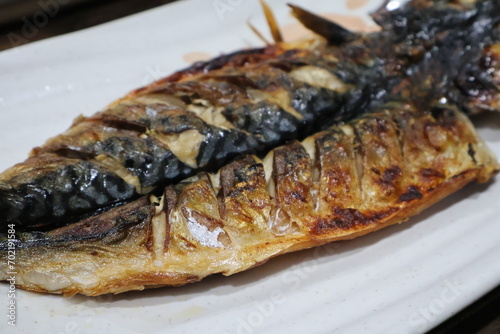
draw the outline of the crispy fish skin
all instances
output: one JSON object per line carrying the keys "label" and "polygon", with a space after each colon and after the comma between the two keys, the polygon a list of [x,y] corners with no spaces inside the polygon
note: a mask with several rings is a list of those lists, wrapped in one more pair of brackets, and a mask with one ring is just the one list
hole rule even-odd
{"label": "crispy fish skin", "polygon": [[[433,86],[420,90],[432,95],[440,94],[470,113],[498,108],[498,84],[494,42],[498,40],[499,5],[493,1],[441,1],[416,0],[390,13],[380,9],[374,16],[383,31],[366,35],[352,33],[337,25],[293,6],[294,13],[307,27],[324,37],[296,43],[281,43],[260,49],[242,51],[198,64],[129,94],[93,116],[78,118],[68,131],[32,151],[30,158],[0,174],[0,230],[5,230],[8,223],[16,223],[20,230],[46,229],[71,223],[156,190],[200,171],[213,171],[240,155],[251,153],[261,155],[288,140],[301,139],[336,122],[348,120],[374,104],[383,102],[387,93],[408,83],[405,79],[423,73],[432,78],[422,77],[420,81]],[[413,100],[432,100],[434,96],[417,96]]]}
{"label": "crispy fish skin", "polygon": [[[420,94],[416,94],[414,102],[442,97],[455,104],[463,111],[469,114],[500,110],[499,94],[500,86],[499,73],[500,7],[500,2],[493,0],[415,0],[391,12],[383,7],[371,16],[384,31],[391,31],[393,42],[397,45],[399,56],[414,59],[404,71],[413,82],[421,82]],[[414,76],[421,76],[417,81]]]}
{"label": "crispy fish skin", "polygon": [[[203,173],[166,188],[160,198],[145,196],[135,201],[74,224],[46,232],[23,232],[16,242],[16,282],[23,289],[51,293],[96,295],[163,286],[175,286],[198,281],[207,276],[218,273],[229,275],[257,266],[278,255],[320,245],[337,240],[351,239],[408,219],[471,181],[487,182],[499,168],[495,158],[478,136],[468,118],[452,106],[436,105],[424,112],[409,104],[392,103],[377,112],[366,114],[344,125],[337,125],[304,140],[276,148],[262,160],[255,156],[247,155],[225,166],[216,174]],[[6,279],[7,265],[0,265],[1,279]],[[0,245],[5,249],[8,242],[5,238]]]}
{"label": "crispy fish skin", "polygon": [[[475,133],[466,116],[453,107],[443,103],[427,108],[431,96],[442,95],[469,113],[476,113],[473,95],[462,101],[463,95],[475,89],[459,89],[462,72],[431,71],[446,64],[449,50],[460,50],[472,40],[465,34],[449,34],[454,22],[467,23],[467,28],[480,27],[482,33],[470,35],[480,43],[452,58],[452,64],[458,68],[470,59],[478,60],[478,50],[484,55],[494,55],[496,51],[492,37],[492,24],[498,19],[493,2],[435,1],[419,0],[406,7],[437,13],[442,10],[458,9],[445,20],[444,34],[439,34],[439,24],[430,26],[427,37],[419,35],[412,44],[412,27],[395,39],[404,57],[385,64],[393,76],[391,84],[398,83],[402,99],[414,102],[388,104],[384,110],[367,113],[344,125],[334,126],[303,141],[276,148],[262,161],[256,156],[245,156],[223,167],[218,174],[203,173],[164,189],[162,197],[147,196],[76,223],[47,232],[35,231],[20,233],[14,242],[18,257],[16,282],[24,289],[69,295],[78,293],[94,295],[193,282],[215,273],[228,275],[253,267],[277,255],[338,240],[349,239],[407,219],[473,180],[485,182],[499,169],[495,159]],[[194,80],[196,89],[182,85],[211,71],[225,71],[224,66],[236,59],[231,56],[212,64],[198,65],[137,92],[111,106],[108,111],[76,122],[72,129],[33,152],[33,160],[42,155],[47,163],[55,156],[68,171],[67,175],[83,170],[78,163],[92,161],[99,168],[121,179],[128,187],[115,187],[118,192],[148,193],[151,179],[138,165],[167,146],[174,154],[184,132],[203,134],[207,125],[227,124],[214,113],[179,108],[180,103],[170,87],[178,94],[206,92],[205,87]],[[367,39],[353,40],[345,54],[334,54],[336,59],[354,56],[354,62],[372,61],[373,57],[366,47],[378,41]],[[128,103],[146,96],[146,103],[156,103],[167,95],[169,108],[160,110],[170,115],[164,121],[152,122],[144,114],[154,119],[159,113],[155,110],[128,108]],[[247,78],[223,75],[225,82],[243,84],[259,99],[268,87],[248,83]],[[5,174],[21,180],[44,164],[22,164]],[[203,158],[171,154],[187,167],[189,175],[200,160],[209,163],[210,157],[201,150]],[[487,62],[487,75],[471,75],[472,79],[490,80],[496,76],[496,62]],[[121,156],[121,148],[140,147],[140,157],[136,160]],[[312,64],[301,63],[295,74],[306,82]],[[270,61],[276,54],[254,50],[244,54],[243,58],[266,54],[260,60]],[[334,34],[327,40],[352,39],[352,35]],[[33,197],[45,194],[27,181]],[[8,250],[9,242],[4,235],[0,242],[0,250]],[[278,97],[264,94],[269,102],[282,106]],[[1,279],[7,279],[7,267],[4,262],[0,266]],[[334,74],[346,82],[343,72],[355,73],[344,68]],[[175,136],[165,138],[161,128],[165,127]],[[316,80],[326,73],[323,68],[314,72]],[[483,103],[495,109],[494,100],[484,99]],[[420,13],[406,12],[409,18],[420,18]],[[418,82],[416,89],[404,90],[406,85]],[[495,90],[484,84],[490,96],[495,96]],[[95,186],[90,184],[84,189],[95,194]],[[86,179],[94,181],[95,174],[91,169]],[[291,67],[280,64],[277,69],[289,71]],[[208,123],[201,115],[209,115],[214,124]],[[402,73],[411,76],[412,80],[401,80]],[[10,190],[0,185],[0,194]],[[353,116],[344,109],[339,115]],[[99,131],[88,132],[89,124]],[[237,62],[226,69],[232,73]],[[200,103],[202,110],[211,104]],[[121,117],[127,113],[133,114],[131,118]],[[285,58],[294,53],[283,52]],[[366,109],[350,107],[360,112]]]}
{"label": "crispy fish skin", "polygon": [[326,50],[327,46],[318,40],[288,46],[284,44],[232,54],[193,67],[134,92],[93,116],[78,118],[69,130],[33,150],[29,159],[0,174],[0,223],[3,230],[9,222],[18,224],[20,229],[31,229],[77,221],[82,214],[92,213],[101,208],[132,199],[150,192],[160,186],[180,180],[200,170],[215,170],[238,155],[263,152],[288,140],[303,137],[337,120],[351,117],[358,100],[370,99],[370,94],[361,92],[354,73],[339,68],[337,59]]}

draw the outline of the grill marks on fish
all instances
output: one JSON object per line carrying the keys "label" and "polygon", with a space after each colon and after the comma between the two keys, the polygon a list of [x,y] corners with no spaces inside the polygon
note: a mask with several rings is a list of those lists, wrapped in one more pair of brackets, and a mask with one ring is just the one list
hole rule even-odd
{"label": "grill marks on fish", "polygon": [[356,145],[356,139],[352,132],[346,133],[340,129],[336,129],[327,132],[322,135],[315,138],[315,144],[317,152],[320,175],[318,179],[323,180],[323,184],[318,189],[318,197],[319,201],[318,212],[329,212],[331,207],[361,207],[361,187],[358,168],[359,163]]}
{"label": "grill marks on fish", "polygon": [[[23,164],[32,164],[31,169],[25,168],[23,184],[11,179],[17,168],[4,172],[0,177],[0,220],[3,230],[8,222],[16,222],[20,229],[32,230],[41,226],[62,225],[78,220],[82,213],[89,214],[153,191],[157,194],[164,185],[178,181],[201,170],[213,171],[243,154],[255,153],[261,156],[269,150],[290,140],[301,139],[334,123],[348,120],[395,95],[426,108],[426,101],[445,98],[471,113],[498,108],[498,47],[500,7],[492,1],[479,1],[469,5],[445,2],[414,1],[389,13],[382,8],[373,16],[384,30],[367,35],[355,34],[293,6],[296,16],[308,27],[330,42],[312,40],[238,52],[195,65],[133,92],[109,106],[106,110],[89,117],[80,117],[69,131],[32,152],[32,157]],[[80,170],[84,164],[93,170],[72,174],[85,179],[72,181],[82,186],[84,190],[74,193],[72,202],[60,204],[62,186],[41,180],[69,169]],[[397,190],[399,177],[397,169],[379,170],[392,167],[385,163],[357,175],[361,183],[370,180],[366,175],[380,172],[379,185],[386,197]],[[110,194],[100,194],[98,200],[88,200],[99,179],[99,188],[114,187]],[[58,160],[61,166],[44,171],[45,158],[54,155],[66,159]],[[372,141],[377,147],[366,146],[374,155],[385,147],[384,141]],[[45,207],[52,197],[56,199],[56,208]],[[96,178],[86,175],[95,172],[106,174]],[[436,141],[440,140],[428,127],[429,135]],[[363,141],[366,133],[356,139]]]}
{"label": "grill marks on fish", "polygon": [[[348,85],[335,76],[336,62],[310,50],[285,50],[270,46],[267,54],[248,59],[249,55],[234,55],[241,60],[226,58],[227,64],[237,62],[238,66],[214,66],[214,70],[192,73],[181,81],[169,80],[153,84],[113,104],[106,110],[89,117],[80,117],[67,132],[51,139],[44,145],[33,150],[30,159],[23,164],[36,166],[24,169],[25,183],[4,177],[1,191],[3,220],[17,222],[20,229],[38,226],[69,223],[81,213],[146,194],[166,183],[174,182],[193,174],[197,170],[214,170],[242,153],[263,153],[271,147],[311,132],[323,121],[341,109]],[[61,157],[50,163],[54,175],[72,173],[71,183],[78,182],[80,191],[73,191],[70,203],[58,201],[65,196],[60,188],[64,186],[60,180],[53,183],[49,172],[42,162],[53,156]],[[88,166],[91,176],[84,176],[81,166]],[[93,189],[111,188],[99,195],[93,193]],[[35,168],[39,176],[34,180],[28,180]],[[312,78],[317,74],[322,78],[315,85]],[[52,208],[44,203],[55,204]],[[3,175],[13,174],[8,171]]]}
{"label": "grill marks on fish", "polygon": [[[297,142],[278,148],[274,150],[273,176],[275,188],[276,210],[281,211],[290,220],[290,224],[300,225],[299,221],[304,220],[304,216],[313,211],[315,200],[313,196],[312,171],[312,162],[310,157],[303,146]],[[285,223],[282,220],[281,224]]]}
{"label": "grill marks on fish", "polygon": [[[161,198],[146,197],[81,222],[46,233],[34,232],[25,233],[19,248],[18,282],[24,288],[70,295],[77,293],[92,295],[163,285],[177,285],[195,281],[214,273],[232,274],[262,263],[279,254],[323,244],[334,240],[349,239],[406,219],[472,180],[486,181],[499,167],[493,155],[485,147],[467,118],[454,108],[441,106],[428,112],[416,110],[409,105],[389,105],[379,111],[316,134],[300,143],[296,142],[274,149],[262,160],[252,155],[244,156],[225,166],[215,174],[200,173],[175,185],[166,187]],[[97,263],[107,270],[85,271],[86,279],[76,268],[93,266]],[[55,285],[39,277],[61,277]],[[471,146],[475,152],[475,160],[468,155]],[[42,253],[38,248],[41,244],[45,247]]]}
{"label": "grill marks on fish", "polygon": [[[262,263],[279,254],[315,246],[341,239],[349,239],[407,219],[474,179],[485,183],[499,168],[493,155],[478,137],[468,119],[445,101],[449,101],[470,112],[498,109],[498,29],[499,7],[492,1],[460,2],[416,0],[390,13],[381,10],[374,16],[384,31],[367,36],[355,35],[336,25],[319,19],[295,7],[297,15],[307,26],[330,41],[330,46],[311,42],[287,44],[240,52],[200,63],[132,93],[91,117],[79,117],[69,131],[34,150],[31,158],[0,175],[0,218],[19,223],[18,230],[45,229],[45,223],[69,223],[81,213],[93,213],[107,206],[137,197],[162,184],[155,192],[128,203],[56,230],[20,232],[17,241],[17,284],[26,289],[71,295],[77,293],[90,295],[193,282],[215,273],[232,274]],[[356,120],[330,128],[299,143],[292,140],[361,114]],[[162,186],[193,174],[197,169],[206,171],[162,190]],[[291,139],[287,146],[277,147],[261,160],[265,151]],[[7,280],[5,263],[0,263],[0,279]],[[215,174],[206,173],[236,158]],[[8,239],[0,237],[0,249],[7,248]],[[394,101],[377,110],[382,102]]]}
{"label": "grill marks on fish", "polygon": [[382,114],[372,118],[368,117],[361,121],[355,130],[359,143],[358,149],[362,160],[361,165],[365,167],[360,178],[361,189],[364,190],[362,194],[362,200],[366,207],[376,208],[377,204],[393,201],[399,191],[401,186],[403,162],[400,146],[395,144],[394,141],[397,136],[397,131],[394,123],[390,117]]}

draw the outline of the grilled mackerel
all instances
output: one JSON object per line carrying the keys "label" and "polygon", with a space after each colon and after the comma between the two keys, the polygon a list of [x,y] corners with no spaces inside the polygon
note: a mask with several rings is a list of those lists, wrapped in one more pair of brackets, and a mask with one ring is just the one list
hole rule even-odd
{"label": "grilled mackerel", "polygon": [[404,78],[421,72],[432,75],[432,80],[421,79],[436,86],[421,91],[441,93],[470,113],[495,108],[498,85],[497,62],[498,7],[495,1],[461,2],[437,1],[433,2],[418,0],[392,13],[382,9],[373,15],[383,30],[367,35],[354,33],[294,6],[292,11],[304,25],[316,32],[319,37],[296,43],[279,43],[265,48],[242,51],[193,66],[132,93],[93,116],[77,118],[69,130],[34,149],[28,159],[0,174],[0,230],[5,231],[8,224],[15,223],[18,230],[48,229],[78,221],[151,192],[159,193],[164,186],[178,181],[199,171],[213,171],[240,155],[251,153],[261,156],[271,149],[289,140],[300,139],[340,121],[347,121],[375,105],[384,103],[387,93],[404,85]]}
{"label": "grilled mackerel", "polygon": [[[384,30],[370,35],[355,34],[293,6],[296,17],[324,38],[292,44],[281,43],[261,49],[241,52],[199,64],[137,91],[91,117],[77,119],[68,131],[34,150],[29,159],[0,175],[0,209],[3,228],[16,224],[17,238],[0,237],[0,249],[16,248],[16,282],[24,289],[54,293],[98,295],[165,285],[181,285],[217,273],[228,275],[250,268],[280,254],[343,239],[349,239],[409,218],[472,180],[487,181],[499,167],[465,115],[498,108],[498,35],[499,5],[493,1],[414,1],[393,12],[382,9],[373,16]],[[7,261],[0,263],[0,279],[9,279]],[[324,129],[299,143],[293,139]],[[292,143],[264,153],[290,139]],[[215,175],[206,172],[222,167]],[[195,177],[184,178],[201,170]]]}
{"label": "grilled mackerel", "polygon": [[[19,229],[30,229],[65,224],[151,192],[164,185],[178,181],[200,170],[215,170],[240,154],[263,153],[285,141],[303,137],[327,125],[352,116],[357,107],[371,99],[368,77],[383,77],[381,66],[356,65],[354,59],[339,62],[326,43],[319,40],[312,40],[297,44],[281,44],[259,49],[243,51],[202,63],[132,93],[93,116],[78,118],[67,132],[47,141],[43,146],[34,149],[26,161],[11,168],[0,175],[0,223],[4,229],[8,223],[16,223]],[[362,67],[366,69],[366,75],[359,74]],[[381,83],[376,89],[384,90]]]}
{"label": "grilled mackerel", "polygon": [[[493,156],[478,137],[471,123],[463,113],[450,106],[436,105],[424,111],[409,104],[393,103],[380,110],[311,136],[301,142],[294,142],[274,149],[262,160],[253,155],[244,156],[225,166],[216,174],[201,173],[177,184],[166,187],[161,197],[150,195],[74,224],[45,232],[24,232],[16,242],[16,283],[24,289],[51,293],[97,295],[169,285],[175,286],[198,281],[209,275],[219,273],[229,275],[254,267],[280,254],[320,245],[337,240],[350,239],[407,219],[473,180],[487,181],[498,167]],[[1,263],[0,272],[7,273],[6,263]]]}

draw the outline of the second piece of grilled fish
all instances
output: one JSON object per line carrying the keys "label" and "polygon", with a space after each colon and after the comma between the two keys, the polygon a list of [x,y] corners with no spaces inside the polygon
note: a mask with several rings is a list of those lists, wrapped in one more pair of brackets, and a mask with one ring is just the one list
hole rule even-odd
{"label": "second piece of grilled fish", "polygon": [[[202,173],[165,189],[161,197],[148,196],[77,223],[47,232],[22,232],[16,240],[3,239],[0,244],[5,251],[10,243],[16,250],[16,283],[24,289],[51,293],[96,295],[168,285],[173,286],[198,281],[209,275],[219,273],[230,275],[261,264],[277,255],[324,244],[335,240],[350,239],[408,219],[473,180],[486,182],[499,167],[494,157],[479,138],[467,117],[449,105],[435,104],[425,111],[406,103],[394,102],[375,112],[360,117],[344,125],[334,126],[304,140],[276,148],[262,160],[249,154],[224,167],[216,174]],[[8,279],[6,263],[0,263],[0,279]]]}

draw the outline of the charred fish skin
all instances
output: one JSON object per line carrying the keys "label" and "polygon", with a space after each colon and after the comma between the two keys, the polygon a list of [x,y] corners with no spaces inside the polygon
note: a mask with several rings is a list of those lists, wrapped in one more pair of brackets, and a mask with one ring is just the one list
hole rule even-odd
{"label": "charred fish skin", "polygon": [[[43,146],[35,149],[27,161],[4,172],[1,180],[0,207],[2,226],[14,221],[21,229],[47,225],[65,224],[71,221],[70,217],[118,202],[135,198],[167,183],[177,181],[201,169],[216,169],[239,154],[257,152],[312,131],[319,120],[323,121],[342,106],[343,98],[339,91],[343,84],[338,79],[339,88],[332,89],[313,86],[295,79],[291,75],[269,63],[280,63],[279,59],[266,60],[270,55],[263,55],[264,62],[260,59],[234,59],[249,58],[249,53],[234,55],[230,60],[246,67],[225,67],[202,74],[191,80],[153,85],[112,106],[107,110],[85,119],[81,118],[64,134],[51,139]],[[291,53],[283,57],[283,63],[293,69],[293,63],[307,61]],[[53,183],[55,176],[72,174],[67,185],[77,185],[67,190],[62,181]],[[118,196],[106,196],[105,187],[124,189]],[[324,71],[335,81],[335,65],[332,61]],[[101,194],[91,201],[88,189],[98,189]],[[48,157],[56,157],[48,169],[43,166]],[[82,165],[88,166],[88,174],[76,173]],[[67,191],[71,192],[72,203],[66,202]],[[20,169],[23,177],[12,176],[20,173]],[[256,62],[252,68],[248,62]]]}
{"label": "charred fish skin", "polygon": [[[194,282],[216,273],[230,275],[250,268],[280,254],[320,245],[337,240],[350,239],[407,219],[473,180],[487,182],[499,168],[495,158],[478,136],[467,117],[452,106],[437,104],[422,112],[410,104],[392,103],[383,108],[342,125],[335,125],[304,140],[276,148],[262,160],[255,156],[245,156],[225,166],[216,174],[202,173],[166,188],[161,197],[147,196],[74,224],[46,232],[22,232],[17,239],[17,283],[24,289],[53,293],[97,295],[169,285],[174,286]],[[7,270],[2,262],[0,272],[5,280]],[[7,238],[0,241],[0,248],[7,248]]]}
{"label": "charred fish skin", "polygon": [[[15,242],[18,250],[18,274],[16,281],[25,289],[50,293],[98,295],[168,285],[174,286],[194,282],[214,273],[229,275],[258,265],[277,255],[342,239],[350,239],[407,219],[473,180],[486,182],[500,167],[477,134],[467,117],[454,106],[441,102],[412,104],[414,93],[428,96],[429,86],[424,81],[406,92],[403,81],[396,100],[374,111],[370,109],[346,124],[336,125],[305,140],[277,148],[264,158],[248,155],[226,165],[216,174],[202,173],[165,188],[160,197],[149,195],[70,225],[46,232],[36,231],[20,232]],[[144,94],[150,98],[178,83],[178,78],[200,75],[197,69],[165,81],[131,96],[133,108],[122,108],[124,101],[111,106],[110,110],[87,119],[79,119],[70,131],[84,135],[83,145],[75,146],[70,132],[63,140],[56,138],[34,152],[34,156],[64,152],[62,160],[82,156],[103,168],[115,171],[130,182],[139,195],[148,177],[133,172],[151,153],[130,160],[123,170],[114,161],[127,161],[118,148],[138,145],[137,137],[147,138],[147,143],[174,144],[183,132],[205,128],[202,122],[184,122],[188,115],[179,100],[186,105],[185,91],[192,92],[192,87],[174,89],[178,94],[168,100],[175,105],[164,109],[156,99],[154,104],[170,117],[156,118],[158,111],[144,108],[135,100]],[[258,96],[259,82],[232,75],[230,84],[243,82]],[[423,66],[409,83],[414,84],[427,75],[430,66]],[[2,261],[0,265],[0,279],[7,279],[7,269]],[[102,145],[93,140],[94,136],[102,136],[109,145]],[[100,129],[97,133],[88,132],[87,122]],[[9,240],[2,236],[0,249],[7,249]],[[356,40],[349,51],[355,54],[356,45],[366,45]],[[184,165],[195,164],[198,160],[184,158]],[[121,112],[129,112],[133,117],[123,118]],[[354,61],[371,58],[362,55]],[[172,133],[178,137],[164,138]],[[415,1],[416,6],[427,1]],[[150,153],[146,144],[142,150]]]}
{"label": "charred fish skin", "polygon": [[[168,183],[179,181],[199,170],[214,170],[243,153],[261,153],[288,140],[300,138],[335,122],[348,120],[374,102],[382,101],[386,91],[401,81],[406,70],[420,73],[419,57],[426,54],[440,60],[449,53],[447,47],[433,47],[443,40],[434,39],[443,28],[447,33],[453,22],[465,23],[464,17],[471,16],[470,23],[483,18],[492,2],[479,2],[472,10],[466,7],[451,12],[449,2],[438,2],[426,12],[424,2],[415,2],[403,8],[423,9],[418,15],[406,9],[401,16],[407,15],[407,31],[400,36],[396,31],[402,25],[386,24],[387,30],[372,35],[355,37],[336,26],[326,25],[334,34],[310,24],[306,26],[323,35],[335,45],[299,47],[276,46],[240,52],[196,65],[135,92],[94,116],[77,119],[70,130],[32,151],[32,157],[24,163],[5,172],[0,177],[0,221],[3,229],[10,222],[15,222],[21,230],[67,224],[78,220],[81,216],[140,196]],[[72,203],[61,200],[68,197],[64,184],[45,181],[51,179],[52,173],[65,175],[66,169],[79,170],[82,165],[89,166],[88,174],[74,175],[78,190],[71,192]],[[450,18],[445,25],[434,19],[429,25],[429,41],[414,32],[422,21],[420,16],[433,18],[444,7]],[[95,188],[120,189],[107,197],[105,193],[92,200],[90,194]],[[484,34],[475,36],[478,40],[490,33],[492,24],[483,25]],[[43,168],[48,158],[56,157],[49,170]],[[445,41],[466,37],[451,34]],[[476,46],[466,53],[477,54]],[[404,49],[405,44],[413,45],[412,50]],[[483,14],[470,16],[471,10]],[[104,175],[96,178],[95,171]],[[74,158],[74,166],[67,165]],[[307,22],[307,13],[301,16]]]}
{"label": "charred fish skin", "polygon": [[[94,211],[136,198],[157,189],[162,185],[178,181],[200,170],[215,170],[239,155],[251,153],[263,154],[271,148],[290,140],[304,137],[335,122],[352,118],[360,105],[368,104],[379,96],[376,92],[384,91],[386,84],[382,81],[384,69],[380,62],[371,67],[357,64],[352,60],[344,60],[342,65],[330,52],[330,46],[314,41],[299,45],[279,45],[237,53],[194,66],[134,92],[93,116],[78,118],[67,132],[47,141],[44,145],[33,150],[28,160],[0,174],[0,224],[4,230],[8,223],[16,223],[21,230],[62,225],[77,221],[81,214]],[[79,170],[82,165],[90,167],[87,174],[72,173],[74,178],[66,181],[79,186],[70,191],[73,205],[62,200],[68,197],[62,181],[54,183],[52,175],[67,175],[66,170]],[[108,188],[124,189],[116,196],[99,195],[96,200],[90,200],[89,189]],[[52,157],[50,168],[44,168],[44,163]]]}
{"label": "charred fish skin", "polygon": [[500,56],[498,45],[500,37],[500,5],[497,1],[483,0],[471,1],[427,0],[411,1],[406,5],[390,11],[383,8],[372,15],[374,19],[384,30],[392,32],[391,38],[398,46],[400,56],[423,60],[410,62],[405,70],[407,76],[412,77],[421,72],[421,83],[427,82],[430,86],[423,90],[431,95],[427,97],[418,96],[417,99],[432,99],[441,96],[460,107],[466,113],[475,114],[485,111],[499,111],[499,73],[498,60]]}
{"label": "charred fish skin", "polygon": [[[127,196],[131,196],[134,192],[134,188],[122,179],[99,165],[93,165],[87,162],[73,159],[57,158],[52,157],[47,160],[42,158],[35,164],[17,165],[17,174],[9,184],[5,184],[0,187],[0,195],[3,199],[0,203],[0,213],[6,221],[17,219],[29,221],[36,217],[45,216],[67,219],[67,207],[71,208],[72,212],[82,214],[96,206],[101,206],[106,203],[116,202]],[[31,179],[32,174],[36,172],[40,163],[45,172],[42,177]],[[52,193],[48,193],[46,189],[56,189]],[[28,174],[28,180],[24,177]]]}
{"label": "charred fish skin", "polygon": [[[64,225],[78,220],[81,216],[133,199],[202,170],[215,170],[241,154],[256,153],[261,155],[271,148],[290,140],[303,138],[334,123],[349,120],[371,105],[383,102],[386,95],[404,79],[404,75],[413,73],[426,64],[426,52],[441,63],[451,49],[447,46],[433,47],[444,41],[435,37],[451,29],[454,21],[463,23],[468,14],[472,21],[482,19],[488,8],[480,2],[476,7],[454,9],[445,1],[425,7],[423,2],[412,2],[399,12],[391,13],[388,18],[379,13],[379,22],[386,30],[368,35],[355,34],[302,10],[298,16],[307,27],[324,36],[330,43],[307,42],[296,44],[283,44],[239,52],[195,65],[132,93],[93,116],[79,118],[67,132],[50,140],[43,146],[33,150],[29,160],[0,174],[0,229],[5,229],[8,223],[16,223],[21,230]],[[89,172],[70,182],[79,185],[79,190],[71,192],[72,204],[60,200],[68,197],[61,185],[45,182],[54,174],[64,175],[66,169],[77,169],[84,164],[89,166]],[[97,200],[89,200],[89,190],[97,187],[123,189],[114,196],[99,195]],[[485,39],[494,23],[491,19],[483,28],[484,33],[472,36]],[[44,170],[42,161],[53,156],[58,157],[48,170]],[[418,27],[428,29],[430,38],[426,39],[416,33]],[[479,54],[477,44],[471,43],[473,48],[463,54]],[[441,22],[435,18],[444,10],[449,19]],[[397,21],[405,17],[406,31],[400,32],[402,25]],[[452,35],[443,39],[447,42],[466,35]],[[449,75],[445,73],[443,77],[461,79],[461,73]],[[22,168],[23,180],[13,177]],[[422,23],[422,16],[432,18],[429,23]],[[75,159],[74,166],[67,166],[68,159]],[[95,177],[91,170],[107,176]],[[474,17],[470,14],[475,10],[482,14]],[[462,92],[453,102],[464,97]]]}

